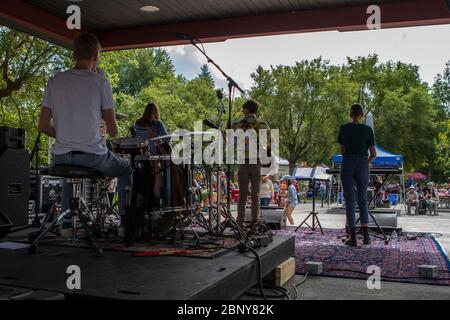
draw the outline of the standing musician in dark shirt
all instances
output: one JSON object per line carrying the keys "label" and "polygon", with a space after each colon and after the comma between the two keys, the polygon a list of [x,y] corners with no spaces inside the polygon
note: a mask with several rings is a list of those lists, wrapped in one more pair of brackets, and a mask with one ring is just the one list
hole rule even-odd
{"label": "standing musician in dark shirt", "polygon": [[[373,130],[368,126],[362,124],[364,113],[361,105],[356,104],[351,107],[350,114],[351,122],[342,126],[339,131],[338,140],[343,158],[343,162],[341,172],[341,178],[343,186],[346,205],[347,226],[349,231],[350,237],[346,244],[350,246],[357,246],[355,210],[355,202],[358,203],[364,240],[364,244],[369,245],[371,241],[368,231],[369,219],[367,195],[367,191],[369,180],[369,165],[376,157],[375,140]],[[357,191],[355,193],[355,186]]]}

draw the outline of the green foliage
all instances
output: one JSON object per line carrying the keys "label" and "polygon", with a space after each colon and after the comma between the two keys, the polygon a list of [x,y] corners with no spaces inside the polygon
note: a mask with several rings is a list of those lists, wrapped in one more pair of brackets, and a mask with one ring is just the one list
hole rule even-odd
{"label": "green foliage", "polygon": [[211,87],[214,87],[215,85],[214,80],[209,69],[208,65],[207,64],[203,64],[205,65],[202,65],[200,74],[199,74],[198,78],[204,79],[208,82]]}
{"label": "green foliage", "polygon": [[163,79],[174,75],[174,66],[166,50],[149,48],[147,49],[141,49],[122,51],[108,52],[102,54],[101,65],[110,77],[115,93],[121,93],[136,97],[138,96],[142,89],[148,86],[154,80],[159,78]]}
{"label": "green foliage", "polygon": [[440,110],[439,115],[443,117],[450,117],[450,61],[448,61],[442,74],[437,75],[435,82],[433,86],[433,94],[438,102],[438,106]]}
{"label": "green foliage", "polygon": [[319,58],[311,61],[304,61],[297,63],[293,66],[281,66],[271,67],[269,71],[259,67],[252,77],[255,83],[250,94],[263,104],[261,113],[271,128],[278,128],[280,132],[280,154],[286,156],[293,167],[300,159],[312,162],[320,162],[330,158],[335,149],[334,136],[343,113],[349,102],[349,97],[356,87],[349,82],[349,77],[345,72],[341,73],[339,68],[330,66],[328,62]]}
{"label": "green foliage", "polygon": [[[313,164],[330,161],[331,156],[338,151],[336,137],[339,126],[348,120],[348,110],[351,104],[358,101],[374,114],[377,143],[390,151],[404,155],[408,170],[429,170],[428,174],[450,175],[449,151],[450,141],[450,61],[430,89],[420,78],[417,66],[400,62],[380,63],[376,54],[365,57],[348,58],[344,65],[335,66],[320,58],[308,61],[301,61],[292,66],[273,66],[267,69],[260,67],[252,74],[254,83],[250,91],[233,101],[232,119],[242,118],[241,106],[247,96],[261,101],[261,115],[273,129],[280,129],[281,155],[289,160],[293,166],[300,161],[307,161]],[[101,66],[107,73],[113,88],[116,104],[116,110],[129,116],[127,120],[119,122],[121,136],[127,135],[130,127],[141,116],[146,105],[153,101],[160,106],[162,117],[170,131],[180,128],[193,129],[194,122],[207,118],[217,123],[219,102],[216,96],[213,78],[207,65],[202,66],[200,73],[195,79],[189,80],[175,74],[173,63],[166,50],[159,49],[140,49],[101,53]],[[26,128],[28,137],[27,146],[31,148],[37,135],[37,126],[44,89],[49,77],[57,71],[70,68],[72,64],[71,54],[67,50],[5,27],[0,27],[0,125]],[[226,112],[221,120],[226,127],[228,116]],[[228,113],[228,96],[224,101]],[[43,146],[47,146],[48,140],[44,137]]]}
{"label": "green foliage", "polygon": [[437,144],[437,150],[438,158],[436,162],[437,166],[442,169],[444,175],[450,178],[450,120],[447,120],[447,125],[445,130],[439,133],[439,136]]}
{"label": "green foliage", "polygon": [[442,151],[448,150],[446,136],[442,134],[447,125],[448,113],[449,75],[449,63],[442,75],[437,76],[432,95],[426,83],[421,82],[417,66],[396,62],[379,63],[377,55],[371,55],[367,57],[348,58],[347,64],[340,66],[330,66],[328,62],[318,59],[300,62],[293,66],[276,66],[264,71],[260,66],[252,76],[255,84],[249,94],[263,103],[262,114],[272,127],[280,129],[280,152],[292,163],[302,160],[315,164],[322,162],[329,162],[332,153],[337,151],[336,136],[339,125],[348,121],[348,109],[353,102],[361,102],[367,112],[371,111],[374,115],[377,143],[388,150],[405,156],[407,169],[412,170],[427,170],[431,174],[440,174],[449,169],[448,164],[442,157],[448,158],[449,153],[442,155]]}
{"label": "green foliage", "polygon": [[[31,148],[37,135],[37,126],[39,117],[42,98],[44,89],[49,77],[59,70],[67,68],[71,63],[71,57],[68,51],[60,47],[11,29],[0,26],[0,126],[20,127],[26,129],[27,133],[27,147]],[[46,152],[42,157],[44,162],[48,161]],[[47,138],[42,138],[44,147],[48,142]]]}

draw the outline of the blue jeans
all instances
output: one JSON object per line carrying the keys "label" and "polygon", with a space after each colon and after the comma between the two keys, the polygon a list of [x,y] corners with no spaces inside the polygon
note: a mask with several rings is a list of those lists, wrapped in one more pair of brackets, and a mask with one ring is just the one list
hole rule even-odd
{"label": "blue jeans", "polygon": [[266,207],[270,206],[271,198],[260,198],[260,206],[265,207]]}
{"label": "blue jeans", "polygon": [[[66,165],[83,167],[91,169],[102,174],[107,177],[118,177],[118,194],[119,212],[122,216],[126,214],[125,210],[126,206],[125,199],[127,185],[130,189],[132,186],[132,168],[129,160],[120,157],[108,150],[108,153],[104,155],[88,154],[74,154],[70,153],[62,155],[53,155],[53,165]],[[64,183],[63,190],[62,203],[61,203],[63,212],[69,209],[69,199],[72,192],[71,184]]]}
{"label": "blue jeans", "polygon": [[369,168],[368,157],[365,155],[344,155],[341,172],[341,176],[346,206],[347,226],[353,229],[356,225],[355,210],[355,205],[356,201],[358,204],[360,215],[362,225],[368,225],[369,219],[367,195],[367,191],[369,182]]}

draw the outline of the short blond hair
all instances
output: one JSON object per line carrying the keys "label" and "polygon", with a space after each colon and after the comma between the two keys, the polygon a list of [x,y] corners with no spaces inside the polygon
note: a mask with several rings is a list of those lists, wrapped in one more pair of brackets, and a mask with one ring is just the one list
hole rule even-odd
{"label": "short blond hair", "polygon": [[101,48],[100,42],[96,36],[92,34],[88,33],[82,33],[77,36],[74,40],[73,47],[73,52],[75,60],[88,60],[92,58]]}

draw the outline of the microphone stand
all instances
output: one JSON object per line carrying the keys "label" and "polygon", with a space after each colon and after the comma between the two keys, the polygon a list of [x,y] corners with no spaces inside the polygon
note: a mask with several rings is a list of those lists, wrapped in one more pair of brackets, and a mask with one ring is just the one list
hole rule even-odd
{"label": "microphone stand", "polygon": [[[231,213],[231,192],[230,188],[231,182],[231,164],[227,164],[227,204],[225,210],[222,212],[218,212],[218,222],[222,213],[223,213],[226,217],[222,231],[223,232],[228,225],[231,227],[236,237],[240,243],[241,248],[246,249],[249,245],[249,239],[246,234],[242,229],[237,223],[233,217]],[[217,63],[208,56],[204,49],[200,48],[197,43],[197,41],[201,43],[199,39],[193,38],[189,38],[191,44],[201,52],[206,58],[209,64],[211,64],[227,79],[228,83],[228,92],[229,96],[228,107],[228,118],[227,129],[232,129],[231,121],[232,101],[232,97],[233,89],[235,88],[243,94],[245,93],[236,82],[226,73],[223,70]],[[216,182],[220,185],[220,179]],[[221,228],[218,224],[217,229]],[[221,126],[221,123],[218,124]]]}
{"label": "microphone stand", "polygon": [[[231,129],[231,122],[232,100],[232,93],[234,87],[243,94],[245,93],[236,82],[226,73],[223,70],[217,63],[208,56],[204,49],[199,47],[196,41],[201,41],[197,39],[191,39],[190,42],[195,47],[206,57],[207,61],[211,64],[227,79],[228,83],[229,98],[228,113],[228,120],[227,129]],[[230,197],[231,193],[230,189],[231,179],[231,164],[227,164],[227,207],[230,211]]]}

